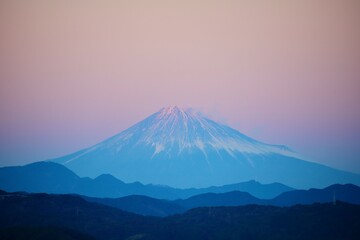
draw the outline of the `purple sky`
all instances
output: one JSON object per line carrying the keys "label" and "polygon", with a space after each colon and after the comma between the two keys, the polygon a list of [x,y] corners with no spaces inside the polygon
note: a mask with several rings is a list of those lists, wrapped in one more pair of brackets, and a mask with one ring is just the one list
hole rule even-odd
{"label": "purple sky", "polygon": [[218,121],[225,123],[254,138],[268,143],[285,144],[314,161],[360,174],[360,1],[354,0],[335,1],[331,0],[292,1],[282,0],[167,1],[163,0],[104,1],[39,1],[1,0],[0,8],[0,165],[16,165],[61,156],[94,144],[125,129],[164,106],[174,105],[197,108]]}

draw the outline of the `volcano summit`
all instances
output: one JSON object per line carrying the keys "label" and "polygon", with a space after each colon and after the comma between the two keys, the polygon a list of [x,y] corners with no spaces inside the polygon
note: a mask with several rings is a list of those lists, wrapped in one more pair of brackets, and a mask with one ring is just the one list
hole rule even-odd
{"label": "volcano summit", "polygon": [[93,146],[61,158],[50,160],[64,165],[80,176],[95,177],[105,173],[109,173],[126,182],[139,181],[143,183],[159,184],[182,188],[197,187],[205,187],[213,185],[223,185],[255,179],[263,183],[279,182],[297,188],[323,187],[336,183],[360,183],[359,175],[338,170],[312,162],[305,161],[297,154],[285,146],[266,144],[248,137],[236,130],[212,120],[193,110],[184,110],[175,106],[164,108],[124,131],[108,139]]}

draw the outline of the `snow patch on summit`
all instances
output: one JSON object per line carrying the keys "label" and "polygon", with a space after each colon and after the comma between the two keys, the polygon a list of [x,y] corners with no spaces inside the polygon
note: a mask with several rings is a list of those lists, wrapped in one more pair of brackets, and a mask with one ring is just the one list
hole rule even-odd
{"label": "snow patch on summit", "polygon": [[154,144],[153,143],[153,147],[155,145],[155,150],[152,156],[152,158],[157,154],[163,151],[165,148],[162,144],[156,143]]}

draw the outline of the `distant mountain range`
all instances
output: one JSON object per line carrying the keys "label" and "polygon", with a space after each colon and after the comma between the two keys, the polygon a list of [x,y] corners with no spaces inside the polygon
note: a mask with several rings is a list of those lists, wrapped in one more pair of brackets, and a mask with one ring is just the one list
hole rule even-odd
{"label": "distant mountain range", "polygon": [[228,126],[218,123],[191,109],[184,110],[175,106],[164,108],[122,132],[108,139],[93,146],[63,157],[50,160],[64,165],[82,177],[90,177],[94,178],[103,174],[110,174],[127,182],[133,182],[137,181],[147,184],[157,184],[180,188],[202,188],[212,186],[220,186],[257,179],[259,182],[266,183],[278,182],[296,188],[304,189],[316,187],[321,188],[334,184],[343,184],[347,183],[360,184],[360,175],[334,169],[323,165],[308,161],[287,147],[282,145],[266,144],[251,138]]}
{"label": "distant mountain range", "polygon": [[120,198],[97,198],[78,195],[77,196],[82,198],[87,201],[96,203],[112,207],[125,211],[141,215],[148,216],[165,217],[171,215],[183,213],[189,209],[175,201],[171,201],[167,200],[153,198],[145,196],[137,195],[133,195]]}
{"label": "distant mountain range", "polygon": [[359,186],[348,184],[344,185],[336,184],[323,189],[296,190],[295,191],[285,192],[281,194],[273,199],[267,201],[272,205],[279,206],[290,206],[298,204],[302,204],[323,203],[335,201],[341,201],[356,204],[360,204],[360,190]]}
{"label": "distant mountain range", "polygon": [[90,203],[79,197],[66,195],[30,194],[0,192],[0,239],[80,239],[117,240],[160,240],[171,239],[176,240],[188,239],[199,240],[206,239],[210,240],[227,239],[266,239],[270,240],[315,239],[320,240],[339,239],[360,239],[360,205],[355,205],[339,202],[335,205],[330,204],[299,205],[291,207],[282,207],[251,205],[239,207],[206,207],[193,209],[183,214],[163,218],[147,217],[125,212],[121,210],[95,203]]}
{"label": "distant mountain range", "polygon": [[272,199],[259,199],[246,192],[237,191],[222,193],[207,193],[193,196],[187,199],[180,199],[172,201],[155,199],[143,196],[131,196],[120,198],[91,198],[82,196],[85,200],[102,204],[121,209],[127,211],[143,215],[154,216],[159,216],[161,217],[181,213],[193,208],[202,207],[238,206],[250,205],[251,204],[277,206],[281,207],[286,206],[293,206],[298,204],[307,205],[317,203],[335,203],[339,201],[355,204],[360,204],[360,187],[350,184],[345,185],[333,185],[323,189],[297,190],[283,193]]}
{"label": "distant mountain range", "polygon": [[86,178],[81,178],[71,171],[62,165],[51,162],[38,162],[32,164],[16,167],[6,167],[0,168],[0,189],[12,192],[17,191],[23,191],[37,193],[71,193],[84,195],[94,197],[105,197],[116,198],[131,195],[143,195],[160,199],[172,199],[187,198],[191,196],[209,192],[220,193],[232,191],[242,191],[247,192],[259,198],[273,198],[284,192],[289,191],[294,189],[278,183],[268,184],[263,184],[253,181],[217,187],[213,187],[201,189],[177,189],[165,186],[153,185],[144,185],[140,183],[125,183],[108,174],[104,174],[94,179]]}
{"label": "distant mountain range", "polygon": [[[78,194],[84,199],[91,202],[95,202],[138,214],[152,216],[158,216],[162,217],[175,214],[182,213],[191,208],[211,206],[239,206],[253,204],[280,206],[292,206],[298,204],[302,204],[325,203],[334,201],[341,201],[356,204],[360,204],[360,187],[351,184],[343,185],[333,185],[323,189],[297,190],[292,189],[280,184],[273,184],[263,185],[254,181],[219,187],[214,187],[203,189],[175,189],[163,186],[145,185],[138,183],[133,183],[127,184],[109,175],[102,175],[95,179],[85,178],[81,178],[63,166],[52,162],[39,162],[20,167],[10,167],[0,168],[0,188],[9,192],[23,191],[27,192],[64,193]],[[261,192],[269,198],[263,199],[255,194]]]}
{"label": "distant mountain range", "polygon": [[298,190],[283,193],[273,199],[259,199],[253,196],[248,193],[236,191],[225,193],[208,193],[194,196],[184,200],[177,200],[174,202],[188,209],[206,206],[239,206],[253,204],[280,206],[293,206],[299,204],[308,205],[306,204],[323,203],[328,203],[340,201],[356,204],[360,204],[360,187],[351,184],[343,185],[336,184],[338,185],[332,185],[326,188],[322,189]]}

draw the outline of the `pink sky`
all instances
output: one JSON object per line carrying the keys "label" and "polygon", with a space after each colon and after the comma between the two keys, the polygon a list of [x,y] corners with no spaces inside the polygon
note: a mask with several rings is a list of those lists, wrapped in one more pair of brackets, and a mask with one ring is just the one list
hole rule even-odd
{"label": "pink sky", "polygon": [[356,0],[290,1],[282,0],[168,1],[163,0],[103,1],[39,1],[2,0],[0,7],[0,165],[16,165],[64,155],[96,143],[123,130],[164,106],[175,105],[197,108],[217,120],[227,124],[254,138],[270,143],[287,145],[314,161],[342,169],[360,173],[360,2]]}

